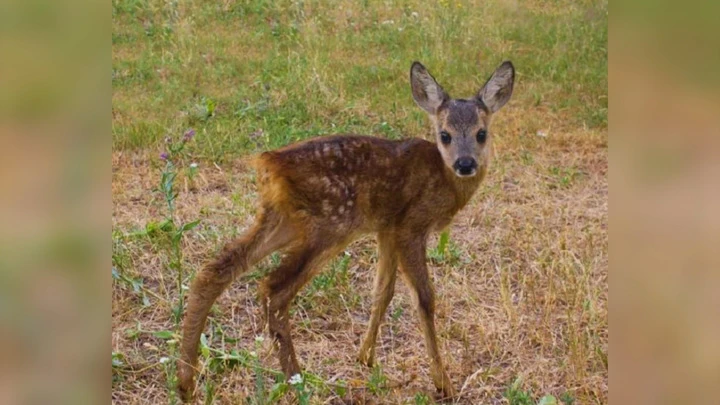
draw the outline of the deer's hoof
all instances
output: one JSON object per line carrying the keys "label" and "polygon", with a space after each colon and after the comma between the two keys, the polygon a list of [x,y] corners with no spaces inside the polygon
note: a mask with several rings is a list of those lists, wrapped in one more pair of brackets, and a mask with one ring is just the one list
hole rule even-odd
{"label": "deer's hoof", "polygon": [[368,367],[373,367],[374,365],[374,357],[370,351],[368,350],[361,350],[356,359],[360,363]]}
{"label": "deer's hoof", "polygon": [[183,364],[178,364],[178,384],[177,389],[179,394],[182,401],[186,403],[192,401],[194,397],[194,384],[193,371],[192,369],[188,370],[189,367]]}

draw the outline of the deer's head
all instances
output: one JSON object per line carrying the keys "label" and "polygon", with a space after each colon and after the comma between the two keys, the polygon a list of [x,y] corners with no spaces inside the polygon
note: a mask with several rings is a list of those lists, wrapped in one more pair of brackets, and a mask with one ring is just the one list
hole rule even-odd
{"label": "deer's head", "polygon": [[473,177],[480,167],[487,165],[490,150],[489,146],[492,136],[489,128],[492,115],[507,103],[512,95],[515,72],[511,62],[507,61],[500,65],[474,97],[467,99],[452,99],[443,89],[421,63],[415,62],[411,66],[410,77],[413,97],[416,103],[428,113],[432,121],[438,148],[445,163],[458,177]]}

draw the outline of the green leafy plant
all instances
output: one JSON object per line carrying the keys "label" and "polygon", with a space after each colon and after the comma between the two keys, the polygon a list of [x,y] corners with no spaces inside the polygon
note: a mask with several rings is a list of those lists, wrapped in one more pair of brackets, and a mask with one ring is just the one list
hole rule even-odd
{"label": "green leafy plant", "polygon": [[414,397],[414,404],[417,405],[429,405],[434,403],[431,398],[429,398],[426,394],[422,393],[417,393]]}
{"label": "green leafy plant", "polygon": [[[504,396],[508,401],[510,405],[560,405],[561,403],[555,396],[548,394],[541,397],[536,403],[533,398],[533,394],[531,390],[524,390],[522,387],[522,377],[517,377],[513,383],[508,387],[504,393]],[[564,405],[572,405],[574,402],[574,398],[567,392],[560,397]]]}
{"label": "green leafy plant", "polygon": [[260,335],[255,340],[255,346],[256,350],[250,353],[251,357],[252,368],[255,376],[255,405],[263,405],[266,403],[265,390],[265,373],[257,353],[260,350],[263,339]]}
{"label": "green leafy plant", "polygon": [[450,264],[456,264],[461,258],[461,253],[455,244],[450,240],[449,231],[445,230],[440,235],[437,246],[429,250],[427,256],[433,262],[437,264],[445,263]]}
{"label": "green leafy plant", "polygon": [[112,371],[112,379],[113,383],[119,381],[123,381],[122,370],[125,365],[125,357],[122,353],[113,351],[111,359]]}
{"label": "green leafy plant", "polygon": [[[298,308],[308,308],[319,305],[329,305],[329,303],[347,300],[349,306],[353,306],[358,304],[360,299],[358,294],[355,294],[350,287],[351,283],[349,268],[351,256],[346,253],[338,259],[333,261],[327,270],[314,277],[307,287],[298,297]],[[290,310],[295,311],[296,307]]]}
{"label": "green leafy plant", "polygon": [[346,254],[331,265],[329,271],[322,273],[312,279],[308,295],[311,295],[317,292],[326,291],[341,284],[346,284],[348,281],[347,276],[347,272],[350,260],[350,256]]}
{"label": "green leafy plant", "polygon": [[[284,374],[280,371],[264,367],[258,355],[264,338],[259,336],[255,338],[255,351],[233,349],[228,352],[221,348],[213,347],[207,335],[202,334],[200,341],[200,352],[208,369],[214,373],[222,373],[234,367],[243,367],[253,371],[255,382],[255,389],[253,395],[247,401],[255,405],[264,405],[277,403],[281,398],[289,392],[294,392],[300,405],[309,404],[310,399],[315,392],[326,392],[331,390],[342,397],[346,391],[346,383],[339,381],[333,384],[327,383],[321,378],[310,373],[305,373],[292,376],[286,382]],[[210,379],[205,378],[206,403],[208,392],[214,393],[214,386]],[[271,386],[266,385],[267,377],[274,378],[276,382]],[[222,341],[228,343],[236,340],[223,336]]]}
{"label": "green leafy plant", "polygon": [[[180,321],[184,305],[185,288],[184,284],[186,275],[182,266],[183,262],[182,239],[184,235],[199,224],[199,220],[182,223],[176,219],[175,202],[179,194],[175,186],[179,171],[179,167],[184,160],[186,145],[195,137],[195,130],[189,129],[179,140],[169,137],[165,138],[167,150],[160,155],[160,159],[164,161],[159,184],[156,190],[161,194],[167,207],[164,220],[160,223],[150,222],[146,227],[145,232],[149,238],[165,237],[169,260],[168,267],[176,273],[176,285],[178,297],[176,305],[172,308],[172,317],[177,331],[180,326]],[[165,340],[168,350],[168,357],[160,358],[160,363],[166,377],[169,403],[174,404],[178,402],[176,390],[177,382],[176,370],[178,334],[168,330],[152,332],[155,337]],[[206,398],[212,399],[214,387],[206,385]],[[194,176],[196,167],[190,167],[190,174]]]}
{"label": "green leafy plant", "polygon": [[[177,276],[176,280],[178,293],[178,301],[173,310],[173,319],[178,326],[184,305],[184,289],[183,285],[185,276],[182,265],[183,255],[181,247],[181,241],[184,234],[199,225],[199,220],[179,224],[175,217],[175,201],[179,194],[175,187],[175,181],[178,175],[178,166],[184,154],[185,146],[195,137],[195,130],[189,129],[178,142],[170,137],[166,138],[167,150],[159,156],[165,163],[161,173],[161,178],[158,190],[162,195],[167,205],[166,219],[159,226],[159,230],[169,233],[170,238],[169,267],[176,272]],[[148,228],[148,233],[155,231]]]}
{"label": "green leafy plant", "polygon": [[169,347],[170,356],[160,358],[159,362],[161,365],[165,375],[168,392],[168,402],[173,405],[179,403],[179,399],[176,390],[177,385],[176,360],[175,362],[177,349],[175,344],[177,340],[170,340],[166,342]]}
{"label": "green leafy plant", "polygon": [[288,384],[293,388],[296,393],[297,398],[300,405],[308,405],[312,394],[312,390],[308,386],[306,380],[302,374],[295,374],[288,379]]}
{"label": "green leafy plant", "polygon": [[112,278],[116,281],[129,287],[132,291],[135,294],[141,298],[142,304],[145,307],[150,305],[150,302],[148,298],[145,290],[143,286],[143,279],[140,277],[132,277],[124,273],[119,271],[116,267],[112,267]]}
{"label": "green leafy plant", "polygon": [[124,356],[122,353],[118,352],[112,352],[112,366],[113,368],[118,367],[120,367],[124,365]]}
{"label": "green leafy plant", "polygon": [[550,174],[555,181],[548,186],[552,189],[559,188],[563,188],[563,189],[571,187],[576,181],[579,178],[584,174],[575,167],[559,167],[553,166],[548,169]]}
{"label": "green leafy plant", "polygon": [[391,313],[391,319],[396,322],[399,320],[402,315],[404,311],[402,307],[400,306],[396,306]]}
{"label": "green leafy plant", "polygon": [[368,381],[367,386],[371,393],[378,395],[385,394],[387,391],[387,384],[388,380],[379,364],[376,364],[373,368],[370,377]]}
{"label": "green leafy plant", "polygon": [[529,390],[526,391],[522,389],[522,377],[517,377],[515,381],[505,390],[504,396],[508,401],[510,405],[535,405],[533,400],[531,391]]}
{"label": "green leafy plant", "polygon": [[197,104],[193,105],[189,113],[189,119],[191,124],[194,122],[204,122],[208,120],[215,115],[216,103],[212,98],[202,97]]}
{"label": "green leafy plant", "polygon": [[559,405],[559,403],[556,398],[552,395],[545,395],[539,400],[537,405]]}
{"label": "green leafy plant", "polygon": [[575,402],[575,398],[569,392],[565,392],[560,396],[560,400],[566,405],[573,405]]}
{"label": "green leafy plant", "polygon": [[267,403],[272,404],[277,402],[287,393],[289,389],[289,385],[285,382],[276,382],[271,388],[267,397]]}

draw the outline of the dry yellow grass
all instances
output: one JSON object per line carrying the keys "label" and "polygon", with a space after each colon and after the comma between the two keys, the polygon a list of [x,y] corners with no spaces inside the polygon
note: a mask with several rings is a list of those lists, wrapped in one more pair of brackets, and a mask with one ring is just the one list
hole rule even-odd
{"label": "dry yellow grass", "polygon": [[[438,328],[451,377],[463,390],[457,403],[502,403],[503,390],[519,375],[535,393],[571,393],[579,403],[607,403],[607,149],[605,133],[583,131],[548,133],[546,137],[514,137],[511,129],[519,119],[510,108],[504,121],[497,123],[506,131],[495,144],[495,159],[487,180],[469,206],[460,213],[451,229],[451,239],[459,252],[457,262],[431,265],[438,296]],[[113,350],[125,354],[130,368],[113,388],[113,401],[119,403],[167,402],[165,377],[159,359],[167,355],[160,340],[144,335],[131,339],[124,334],[128,330],[154,331],[172,328],[169,317],[174,293],[163,288],[173,279],[159,255],[147,241],[126,242],[127,255],[146,286],[158,296],[150,307],[139,307],[136,296],[117,285],[113,292]],[[310,299],[294,313],[296,345],[304,368],[330,381],[340,379],[362,385],[371,372],[353,361],[369,315],[370,294],[375,257],[373,240],[367,239],[350,246],[349,293],[357,295],[359,305],[348,304],[348,296],[334,302],[321,295]],[[250,226],[254,209],[255,191],[251,174],[239,163],[225,167],[203,166],[195,187],[178,200],[178,217],[185,219],[202,218],[203,230],[184,239],[187,266],[197,270],[227,237]],[[421,335],[405,288],[401,285],[388,313],[403,311],[397,320],[389,316],[379,339],[378,360],[388,378],[398,386],[379,397],[360,390],[367,403],[401,403],[412,400],[417,391],[433,395]],[[162,218],[162,204],[149,192],[155,184],[158,170],[151,167],[147,154],[115,152],[113,159],[113,221],[115,229],[142,229],[150,218]],[[220,298],[212,321],[238,340],[236,346],[253,350],[255,336],[263,335],[253,282],[239,280]],[[243,403],[254,394],[255,377],[252,369],[240,368],[204,376],[215,381],[218,403]],[[260,356],[267,367],[278,368],[267,344]],[[328,394],[315,399],[319,403],[338,398]]]}

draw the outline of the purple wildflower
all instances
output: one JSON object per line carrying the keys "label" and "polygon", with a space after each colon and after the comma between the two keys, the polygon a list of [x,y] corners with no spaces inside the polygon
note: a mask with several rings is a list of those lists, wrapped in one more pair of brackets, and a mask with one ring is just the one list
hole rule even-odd
{"label": "purple wildflower", "polygon": [[193,129],[189,129],[184,135],[183,139],[186,141],[187,141],[191,140],[194,136],[195,134],[195,130]]}
{"label": "purple wildflower", "polygon": [[160,154],[160,159],[164,160],[168,160],[169,156],[170,155],[166,152],[164,152]]}

